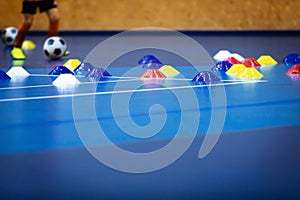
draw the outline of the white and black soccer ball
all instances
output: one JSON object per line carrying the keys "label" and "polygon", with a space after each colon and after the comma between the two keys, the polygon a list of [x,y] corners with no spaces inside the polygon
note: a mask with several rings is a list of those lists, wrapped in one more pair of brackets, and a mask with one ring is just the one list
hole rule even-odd
{"label": "white and black soccer ball", "polygon": [[1,35],[1,39],[4,44],[8,46],[12,46],[14,44],[16,36],[17,36],[18,30],[17,28],[13,27],[8,27],[3,30]]}
{"label": "white and black soccer ball", "polygon": [[55,36],[47,39],[44,43],[43,50],[46,56],[51,59],[58,59],[62,57],[63,56],[67,49],[67,45],[64,39],[60,37],[56,36]]}

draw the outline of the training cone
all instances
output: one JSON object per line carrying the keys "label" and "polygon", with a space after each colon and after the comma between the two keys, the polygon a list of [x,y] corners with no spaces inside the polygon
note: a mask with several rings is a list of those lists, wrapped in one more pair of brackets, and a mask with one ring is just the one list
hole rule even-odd
{"label": "training cone", "polygon": [[230,62],[226,61],[221,61],[217,63],[216,64],[213,68],[212,66],[212,70],[221,71],[226,71],[231,68],[232,64]]}
{"label": "training cone", "polygon": [[70,59],[66,61],[63,65],[64,66],[68,68],[68,69],[72,71],[78,67],[81,63],[82,62],[78,59]]}
{"label": "training cone", "polygon": [[255,68],[247,68],[236,76],[238,77],[236,78],[245,79],[259,79],[263,77],[263,75]]}
{"label": "training cone", "polygon": [[0,80],[7,80],[12,79],[2,70],[0,70]]}
{"label": "training cone", "polygon": [[49,75],[54,75],[69,74],[73,74],[73,72],[71,70],[64,66],[57,66],[49,72]]}
{"label": "training cone", "polygon": [[140,77],[141,78],[145,78],[143,79],[150,78],[154,79],[158,78],[157,79],[161,78],[162,79],[167,77],[161,72],[157,69],[149,69],[145,71]]}
{"label": "training cone", "polygon": [[230,69],[226,71],[226,74],[229,75],[235,76],[243,72],[247,67],[243,64],[234,64]]}
{"label": "training cone", "polygon": [[141,66],[144,68],[153,69],[160,69],[163,65],[164,64],[156,63],[147,63]]}
{"label": "training cone", "polygon": [[297,65],[291,66],[293,67],[289,69],[286,73],[287,74],[300,74],[300,64],[295,64]]}
{"label": "training cone", "polygon": [[93,69],[85,76],[93,80],[94,81],[100,81],[102,78],[109,77],[112,75],[105,70],[106,69],[96,67],[96,68]]}
{"label": "training cone", "polygon": [[162,67],[163,65],[164,64],[155,57],[156,56],[151,55],[147,55],[145,56],[141,59],[138,62],[138,64],[142,66],[144,68],[154,69],[158,69]]}
{"label": "training cone", "polygon": [[271,56],[269,55],[264,55],[260,56],[257,60],[257,62],[261,65],[274,65],[279,63]]}
{"label": "training cone", "polygon": [[235,64],[241,64],[241,62],[237,59],[234,57],[229,57],[223,61],[227,61],[234,65]]}
{"label": "training cone", "polygon": [[22,44],[22,49],[25,50],[30,50],[35,48],[36,46],[34,42],[30,40],[25,40]]}
{"label": "training cone", "polygon": [[247,58],[241,63],[243,64],[247,67],[260,67],[261,66],[257,61],[256,59],[252,58]]}
{"label": "training cone", "polygon": [[209,71],[202,71],[198,73],[192,80],[192,82],[194,82],[202,84],[209,84],[213,83],[220,82],[220,78],[216,76],[213,72]]}
{"label": "training cone", "polygon": [[300,63],[300,55],[298,54],[288,54],[283,60],[284,63],[287,64],[296,64]]}
{"label": "training cone", "polygon": [[221,51],[217,51],[219,52],[217,53],[213,56],[213,59],[217,61],[217,62],[222,61],[226,59],[231,56],[231,53],[227,50],[219,50]]}
{"label": "training cone", "polygon": [[158,70],[161,72],[168,78],[173,78],[179,75],[181,73],[173,67],[169,65],[165,65],[163,66]]}
{"label": "training cone", "polygon": [[26,77],[31,75],[22,67],[20,66],[14,66],[10,68],[6,74],[11,77],[20,76]]}
{"label": "training cone", "polygon": [[154,55],[146,55],[137,62],[139,63],[137,64],[142,65],[150,63],[154,63],[163,64],[162,62],[157,59]]}
{"label": "training cone", "polygon": [[65,88],[77,86],[79,83],[80,85],[80,81],[73,76],[75,75],[69,74],[62,74],[58,76],[52,83],[54,85],[58,87]]}
{"label": "training cone", "polygon": [[239,54],[237,53],[233,53],[229,56],[232,57],[233,57],[237,59],[238,61],[243,62],[245,58]]}
{"label": "training cone", "polygon": [[87,62],[82,62],[78,67],[74,69],[74,73],[77,75],[87,76],[87,74],[89,74],[95,67],[91,64]]}

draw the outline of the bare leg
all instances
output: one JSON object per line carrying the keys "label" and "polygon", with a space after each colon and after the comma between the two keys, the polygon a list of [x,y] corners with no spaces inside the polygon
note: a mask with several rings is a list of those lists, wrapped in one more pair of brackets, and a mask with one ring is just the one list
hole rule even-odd
{"label": "bare leg", "polygon": [[27,34],[30,29],[34,19],[34,15],[30,14],[24,14],[23,17],[23,21],[19,28],[18,33],[16,37],[15,43],[14,45],[15,47],[19,47],[19,49],[22,45],[23,41],[24,41]]}
{"label": "bare leg", "polygon": [[46,10],[47,17],[48,15],[49,22],[48,37],[56,36],[58,33],[59,19],[59,15],[58,8],[53,8],[51,9],[47,11]]}

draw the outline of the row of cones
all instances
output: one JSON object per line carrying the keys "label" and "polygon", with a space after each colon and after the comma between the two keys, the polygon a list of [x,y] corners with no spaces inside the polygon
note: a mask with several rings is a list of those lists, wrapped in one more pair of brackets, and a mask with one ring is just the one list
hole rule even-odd
{"label": "row of cones", "polygon": [[[256,60],[253,58],[244,58],[237,54],[232,54],[228,57],[224,57],[223,53],[224,54],[229,55],[228,52],[223,52],[221,51],[213,57],[217,60],[223,56],[224,60],[217,62],[215,66],[212,67],[212,70],[225,71],[227,75],[234,76],[241,79],[259,79],[264,76],[256,69],[263,65],[272,65],[277,64],[277,61],[269,55],[264,55]],[[104,68],[95,67],[91,64],[86,62],[82,62],[77,59],[70,59],[61,66],[56,66],[48,75],[56,75],[67,74],[83,76],[90,78],[98,82],[101,78],[112,76]],[[170,65],[165,65],[154,56],[152,55],[146,55],[137,63],[147,69],[139,78],[146,79],[161,79],[175,77],[181,73]],[[192,80],[193,82],[204,83],[209,83],[221,81],[213,72],[209,71],[202,71],[197,74]],[[296,63],[291,69],[287,71],[287,74],[300,74],[300,65]],[[10,79],[9,75],[2,71],[0,71],[0,79]],[[293,59],[293,61],[297,61],[294,54],[293,56],[289,55],[289,59]],[[288,58],[284,59],[288,61]],[[230,56],[232,55],[236,57]]]}
{"label": "row of cones", "polygon": [[[242,62],[233,57],[229,57],[223,61],[218,62],[212,69],[213,70],[224,71],[228,71],[227,75],[238,75],[237,78],[248,79],[258,79],[264,76],[253,67],[261,66],[254,58],[244,59],[244,61]],[[166,78],[163,73],[160,73],[160,70],[166,68],[158,59],[151,55],[147,55],[142,58],[138,63],[139,64],[146,68],[150,68],[140,77],[143,78]],[[191,81],[203,84],[208,84],[213,83],[220,82],[220,79],[211,71],[200,71]],[[267,58],[261,58],[260,61],[265,61]]]}
{"label": "row of cones", "polygon": [[[243,79],[259,79],[264,76],[256,69],[264,65],[275,65],[279,63],[269,55],[262,55],[256,60],[253,58],[244,58],[240,55],[236,53],[233,54],[226,50],[220,50],[214,57],[215,60],[219,62],[211,69],[214,70],[222,70],[226,71],[226,74],[232,76]],[[285,73],[288,75],[293,76],[297,75],[300,76],[300,55],[293,53],[288,55],[283,59],[283,63],[290,67],[293,66]],[[220,59],[224,59],[221,62]]]}
{"label": "row of cones", "polygon": [[[92,78],[94,81],[98,81],[104,78],[112,75],[103,68],[95,67],[91,64],[87,62],[81,62],[77,59],[69,59],[66,63],[61,66],[56,66],[48,75],[57,75],[68,74],[80,76],[84,76],[88,78]],[[141,79],[158,79],[173,78],[179,75],[181,73],[170,65],[165,65],[154,56],[152,55],[145,55],[138,63],[140,66],[146,69],[143,74],[139,75]],[[220,80],[215,74],[209,71],[202,71],[197,74],[192,80],[193,82],[204,83],[208,83],[215,82]]]}
{"label": "row of cones", "polygon": [[[240,64],[242,63],[246,65],[247,67],[247,59],[245,58],[241,55],[237,53],[231,53],[230,51],[226,50],[221,50],[213,56],[213,57],[216,62],[227,60],[234,64]],[[300,55],[296,53],[290,53],[284,58],[283,58],[282,62],[289,65],[300,64]],[[257,59],[257,64],[262,65],[274,65],[279,63],[269,55],[262,55],[261,57]]]}
{"label": "row of cones", "polygon": [[[147,69],[140,77],[141,78],[171,78],[175,77],[181,73],[170,65],[165,65],[154,56],[152,55],[145,55],[138,63],[138,64]],[[192,82],[194,82],[202,84],[208,84],[213,83],[221,81],[220,80],[215,74],[209,71],[200,71],[192,80]]]}

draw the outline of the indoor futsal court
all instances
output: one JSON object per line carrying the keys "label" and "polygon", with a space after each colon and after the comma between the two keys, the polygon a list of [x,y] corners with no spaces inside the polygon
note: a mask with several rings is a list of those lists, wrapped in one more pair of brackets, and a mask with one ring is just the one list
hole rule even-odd
{"label": "indoor futsal court", "polygon": [[[12,46],[1,41],[0,49],[0,199],[299,199],[300,195],[300,113],[300,38],[299,23],[293,26],[278,28],[270,21],[268,26],[254,29],[249,25],[227,28],[202,26],[190,28],[178,19],[178,27],[142,28],[133,29],[119,25],[101,27],[73,28],[62,20],[71,20],[68,16],[62,17],[67,5],[58,0],[62,23],[59,35],[69,53],[53,60],[45,53],[47,34],[46,26],[39,27],[39,21],[28,33],[22,50],[26,56],[26,60],[14,60],[10,54]],[[13,24],[0,23],[0,29],[16,26],[21,20]]]}

